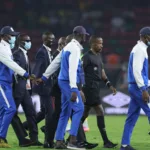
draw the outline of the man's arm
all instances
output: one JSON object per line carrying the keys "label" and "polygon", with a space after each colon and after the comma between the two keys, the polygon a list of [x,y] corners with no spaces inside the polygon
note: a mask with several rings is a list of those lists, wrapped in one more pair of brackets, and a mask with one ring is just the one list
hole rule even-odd
{"label": "man's arm", "polygon": [[105,74],[104,64],[102,62],[102,79],[106,85],[106,86],[112,90],[114,96],[116,93],[118,92],[116,90],[108,79],[106,73]]}
{"label": "man's arm", "polygon": [[77,70],[80,57],[80,50],[76,48],[78,47],[72,47],[72,48],[69,58],[69,77],[70,85],[72,92],[77,90],[77,80],[76,82],[77,78],[76,80],[77,76]]}
{"label": "man's arm", "polygon": [[29,78],[29,74],[15,62],[10,58],[11,57],[7,55],[9,54],[7,54],[5,49],[2,47],[0,47],[0,61],[15,72],[16,73],[27,78],[28,76]]}
{"label": "man's arm", "polygon": [[41,68],[45,60],[44,54],[41,50],[40,52],[38,52],[35,59],[35,63],[32,73],[33,74],[37,77],[41,76]]}
{"label": "man's arm", "polygon": [[44,74],[43,72],[42,80],[44,80],[44,81],[48,79],[51,75],[59,69],[61,62],[62,51],[61,51],[52,62],[48,67],[45,72]]}
{"label": "man's arm", "polygon": [[136,82],[138,86],[142,91],[145,90],[146,90],[146,85],[145,87],[144,81],[142,76],[142,72],[144,60],[145,59],[144,52],[141,50],[137,50],[133,55],[133,74]]}

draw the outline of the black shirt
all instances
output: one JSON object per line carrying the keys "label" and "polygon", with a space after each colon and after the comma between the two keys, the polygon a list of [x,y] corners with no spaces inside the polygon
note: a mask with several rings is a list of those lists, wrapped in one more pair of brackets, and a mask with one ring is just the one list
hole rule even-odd
{"label": "black shirt", "polygon": [[101,55],[100,53],[94,54],[91,50],[86,53],[84,55],[82,59],[83,59],[83,66],[85,77],[85,82],[90,81],[88,80],[101,81],[102,77],[103,62],[102,61]]}

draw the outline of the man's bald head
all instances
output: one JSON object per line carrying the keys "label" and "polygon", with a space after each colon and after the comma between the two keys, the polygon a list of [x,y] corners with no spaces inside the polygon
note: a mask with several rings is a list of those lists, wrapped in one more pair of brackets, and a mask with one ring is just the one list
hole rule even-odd
{"label": "man's bald head", "polygon": [[61,51],[64,47],[66,44],[66,38],[65,37],[61,37],[58,41],[58,50]]}
{"label": "man's bald head", "polygon": [[71,34],[67,36],[66,39],[66,45],[67,43],[68,45],[69,41],[70,43],[73,38],[74,36],[75,35]]}
{"label": "man's bald head", "polygon": [[55,38],[54,34],[51,32],[44,32],[42,36],[43,44],[44,44],[49,47],[51,47],[54,42]]}

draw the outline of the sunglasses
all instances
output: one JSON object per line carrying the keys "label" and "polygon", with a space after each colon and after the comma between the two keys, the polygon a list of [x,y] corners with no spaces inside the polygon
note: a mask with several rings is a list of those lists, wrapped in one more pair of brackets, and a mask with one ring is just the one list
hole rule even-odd
{"label": "sunglasses", "polygon": [[31,40],[23,40],[23,42],[31,42]]}

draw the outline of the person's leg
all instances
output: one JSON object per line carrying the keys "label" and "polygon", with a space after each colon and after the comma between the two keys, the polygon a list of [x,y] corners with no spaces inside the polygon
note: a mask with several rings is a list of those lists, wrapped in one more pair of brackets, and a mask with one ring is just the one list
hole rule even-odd
{"label": "person's leg", "polygon": [[105,144],[106,143],[109,141],[107,135],[105,127],[104,112],[102,105],[101,104],[93,107],[96,113],[97,121],[97,125],[101,134],[102,138]]}
{"label": "person's leg", "polygon": [[82,122],[80,122],[77,136],[77,141],[80,142],[86,142],[87,140],[86,141],[86,137],[83,127]]}
{"label": "person's leg", "polygon": [[67,124],[68,121],[71,113],[71,105],[69,101],[67,100],[66,93],[63,93],[62,91],[61,101],[62,99],[61,107],[61,111],[59,119],[57,128],[56,133],[56,140],[59,141],[63,141],[65,133],[65,131]]}
{"label": "person's leg", "polygon": [[41,100],[43,100],[41,95],[40,98],[40,106],[41,104],[40,108],[40,112],[37,113],[36,118],[37,123],[41,122],[44,118],[45,120],[45,106],[44,101]]}
{"label": "person's leg", "polygon": [[49,95],[45,96],[41,96],[41,100],[44,102],[45,112],[45,142],[43,143],[46,143],[50,141],[51,130],[52,126],[51,128],[53,120],[53,119],[52,115],[53,116],[54,111],[53,104],[51,98],[51,96]]}
{"label": "person's leg", "polygon": [[65,131],[67,124],[68,121],[71,114],[71,103],[70,101],[71,95],[69,83],[59,80],[58,79],[59,83],[59,86],[61,90],[61,111],[60,116],[57,127],[55,139],[56,139],[56,147],[54,148],[59,149],[65,149],[67,148],[63,141],[64,139]]}
{"label": "person's leg", "polygon": [[60,90],[58,90],[56,95],[52,95],[55,97],[53,97],[54,105],[54,112],[52,118],[53,118],[52,121],[53,119],[51,126],[50,142],[53,142],[54,138],[58,123],[61,111],[61,94]]}
{"label": "person's leg", "polygon": [[138,119],[140,112],[141,108],[138,102],[139,101],[143,100],[142,99],[142,94],[139,88],[136,87],[138,86],[133,85],[129,85],[129,90],[131,98],[131,100],[129,106],[127,118],[125,123],[124,128],[122,139],[121,145],[122,143],[121,149],[123,150],[126,148],[124,147],[130,146],[130,141],[133,130],[134,127]]}
{"label": "person's leg", "polygon": [[36,114],[32,101],[31,96],[30,96],[28,91],[26,89],[24,97],[21,103],[22,106],[26,117],[28,123],[29,133],[30,139],[34,142],[38,141],[38,129],[36,119]]}
{"label": "person's leg", "polygon": [[83,102],[79,91],[77,91],[77,97],[78,95],[76,102],[71,102],[71,106],[73,111],[72,120],[70,134],[70,143],[76,143],[76,138],[78,131],[82,116],[83,116],[84,108]]}
{"label": "person's leg", "polygon": [[84,111],[83,115],[81,119],[82,124],[88,116],[90,111],[92,107],[88,105],[84,105]]}
{"label": "person's leg", "polygon": [[85,132],[84,132],[82,123],[83,123],[86,118],[88,117],[90,109],[92,108],[89,106],[84,105],[84,111],[83,115],[81,119],[81,123],[80,121],[77,137],[77,141],[81,142],[85,142],[86,140]]}
{"label": "person's leg", "polygon": [[[41,99],[41,95],[40,98],[40,106],[41,108],[40,113],[39,111],[36,115],[36,120],[37,124],[40,122],[44,119],[45,119],[45,108],[44,103]],[[23,125],[26,130],[28,130],[28,122],[26,121],[22,123],[24,124]]]}
{"label": "person's leg", "polygon": [[[24,145],[24,140],[27,135],[28,137],[28,134],[24,128],[24,127],[19,117],[17,112],[16,112],[12,120],[11,124],[19,141],[19,145]],[[18,108],[21,103],[22,99],[22,97],[15,97],[14,101],[15,99],[16,109],[18,109]]]}
{"label": "person's leg", "polygon": [[[1,84],[0,89],[0,108],[2,109],[0,109],[2,113],[1,116],[2,116],[1,119],[2,117],[0,128],[0,147],[3,146],[3,142],[5,142],[2,140],[6,139],[8,128],[11,122],[13,117],[16,112],[16,108],[12,94],[12,90],[10,85],[6,86],[2,86]],[[5,145],[4,146],[8,147],[6,146],[10,147],[7,144]]]}
{"label": "person's leg", "polygon": [[140,113],[141,108],[140,107],[136,101],[135,99],[131,98],[131,100],[129,106],[127,118],[125,123],[124,128],[122,139],[122,145],[130,145],[130,140],[132,133],[134,127],[136,123]]}

